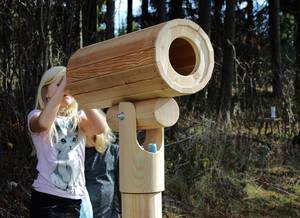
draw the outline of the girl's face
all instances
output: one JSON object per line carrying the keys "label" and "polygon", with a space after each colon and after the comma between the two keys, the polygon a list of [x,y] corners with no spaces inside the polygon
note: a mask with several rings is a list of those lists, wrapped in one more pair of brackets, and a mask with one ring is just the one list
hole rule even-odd
{"label": "girl's face", "polygon": [[68,91],[64,91],[64,95],[62,99],[60,104],[62,108],[63,107],[67,107],[72,104],[73,100],[73,97],[70,95]]}

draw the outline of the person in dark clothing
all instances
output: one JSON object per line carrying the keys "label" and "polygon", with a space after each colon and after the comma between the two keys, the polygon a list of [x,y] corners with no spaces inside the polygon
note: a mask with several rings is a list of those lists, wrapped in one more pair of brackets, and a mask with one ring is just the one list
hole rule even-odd
{"label": "person in dark clothing", "polygon": [[112,144],[112,141],[114,141],[114,136],[110,129],[108,132],[88,138],[87,137],[87,142],[85,158],[85,171],[86,187],[88,191],[92,205],[93,209],[93,214],[94,218],[116,218],[120,217],[121,207],[120,201],[119,182],[119,146],[116,144]]}
{"label": "person in dark clothing", "polygon": [[107,148],[103,154],[99,153],[95,148],[86,148],[85,172],[86,184],[87,190],[88,190],[93,209],[94,218],[115,218],[120,217],[120,197],[118,181],[118,160],[119,146],[115,144],[110,144]]}

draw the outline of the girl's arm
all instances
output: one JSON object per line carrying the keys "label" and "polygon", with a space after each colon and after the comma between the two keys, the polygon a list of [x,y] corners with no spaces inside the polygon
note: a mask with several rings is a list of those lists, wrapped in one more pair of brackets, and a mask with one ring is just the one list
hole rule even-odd
{"label": "girl's arm", "polygon": [[97,109],[83,109],[84,112],[81,118],[80,125],[81,129],[82,128],[86,135],[93,136],[91,135],[96,135],[107,132],[109,128],[108,124],[107,124],[105,116],[98,111]]}
{"label": "girl's arm", "polygon": [[60,103],[64,95],[64,89],[66,85],[66,76],[63,76],[63,78],[59,80],[59,83],[57,83],[58,86],[53,96],[49,98],[49,99],[45,106],[40,114],[41,115],[34,116],[30,121],[30,127],[33,132],[40,132],[45,131],[50,129],[54,121],[56,116],[59,109]]}

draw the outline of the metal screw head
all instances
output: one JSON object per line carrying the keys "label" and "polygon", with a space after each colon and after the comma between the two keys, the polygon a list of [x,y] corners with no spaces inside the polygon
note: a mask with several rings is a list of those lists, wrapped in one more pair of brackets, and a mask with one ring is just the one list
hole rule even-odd
{"label": "metal screw head", "polygon": [[125,113],[123,112],[119,112],[121,113],[118,113],[117,117],[121,120],[124,120],[125,118]]}

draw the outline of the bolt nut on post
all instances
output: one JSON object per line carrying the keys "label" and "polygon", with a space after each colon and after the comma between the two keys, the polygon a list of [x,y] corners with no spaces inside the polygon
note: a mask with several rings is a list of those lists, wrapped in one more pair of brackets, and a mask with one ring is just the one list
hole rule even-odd
{"label": "bolt nut on post", "polygon": [[120,112],[119,114],[118,112],[117,118],[118,116],[119,120],[124,120],[125,118],[125,113],[124,112]]}

